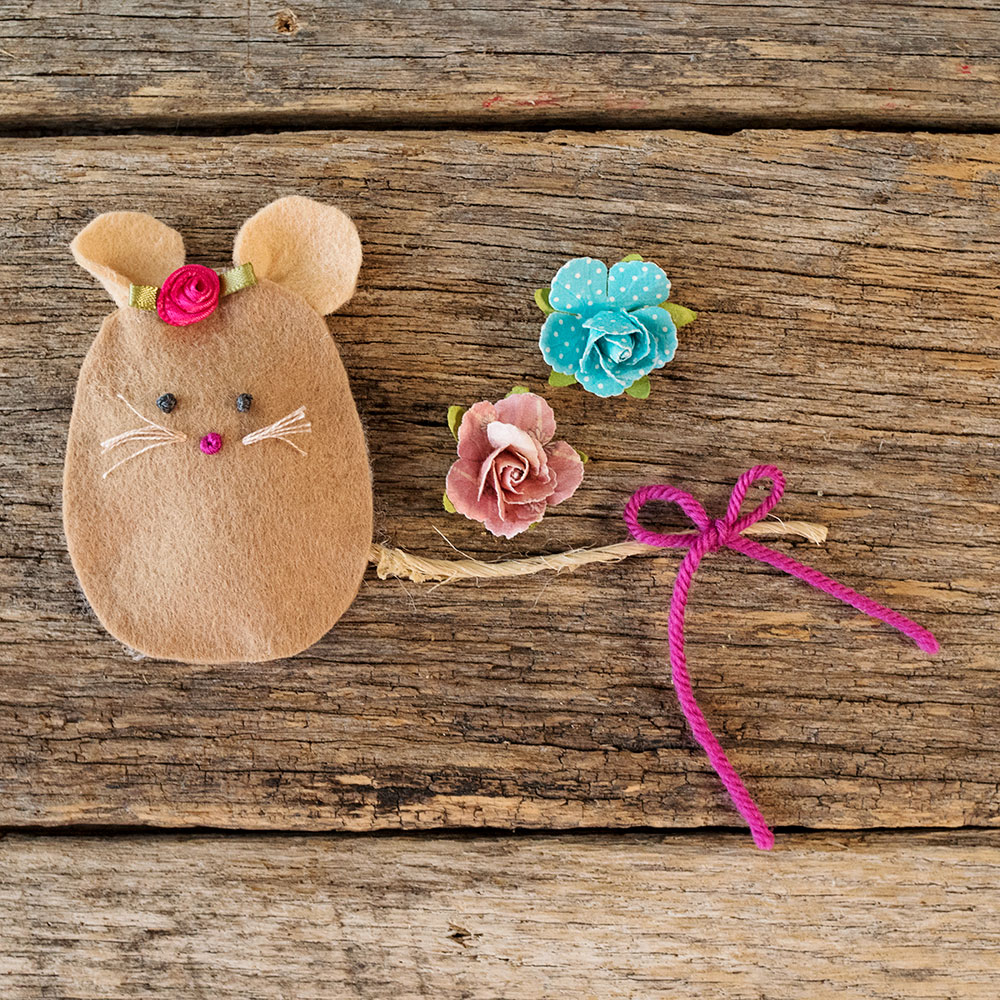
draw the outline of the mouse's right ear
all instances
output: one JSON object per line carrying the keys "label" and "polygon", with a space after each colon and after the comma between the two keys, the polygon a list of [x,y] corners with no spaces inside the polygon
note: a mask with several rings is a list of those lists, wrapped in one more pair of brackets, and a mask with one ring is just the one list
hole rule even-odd
{"label": "mouse's right ear", "polygon": [[237,266],[250,262],[257,277],[269,279],[300,295],[321,315],[330,315],[353,296],[362,259],[362,246],[355,224],[343,211],[303,196],[282,197],[264,207],[242,225],[234,244],[234,262]]}
{"label": "mouse's right ear", "polygon": [[168,275],[183,265],[185,257],[183,241],[179,233],[146,213],[120,211],[100,214],[78,234],[70,246],[77,263],[97,278],[104,286],[120,308],[129,305],[130,284],[160,286]]}

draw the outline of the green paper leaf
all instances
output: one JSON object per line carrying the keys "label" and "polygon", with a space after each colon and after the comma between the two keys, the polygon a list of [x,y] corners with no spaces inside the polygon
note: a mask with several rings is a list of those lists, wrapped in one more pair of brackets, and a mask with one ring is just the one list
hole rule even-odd
{"label": "green paper leaf", "polygon": [[462,407],[458,405],[453,405],[448,407],[447,416],[447,420],[448,426],[456,441],[458,437],[458,430],[466,410]]}
{"label": "green paper leaf", "polygon": [[548,380],[549,385],[555,387],[563,387],[572,385],[577,383],[575,376],[557,372],[553,370],[550,374]]}
{"label": "green paper leaf", "polygon": [[589,463],[590,459],[588,455],[578,449],[574,449],[584,464]]}
{"label": "green paper leaf", "polygon": [[673,319],[678,329],[692,322],[696,319],[698,314],[694,311],[688,308],[675,303],[667,302],[663,302],[659,306],[669,312]]}
{"label": "green paper leaf", "polygon": [[546,315],[557,312],[549,303],[549,295],[550,289],[546,287],[537,289],[534,294],[534,300],[539,309]]}
{"label": "green paper leaf", "polygon": [[510,391],[507,395],[508,397],[512,395],[530,393],[530,390],[527,386],[517,385],[512,387]]}
{"label": "green paper leaf", "polygon": [[453,514],[457,513],[456,509],[448,497],[447,493],[443,493],[443,506],[446,512]]}
{"label": "green paper leaf", "polygon": [[636,399],[645,399],[649,396],[651,387],[649,376],[645,375],[624,390],[626,395]]}
{"label": "green paper leaf", "polygon": [[644,259],[640,254],[636,253],[630,253],[622,259],[619,263],[624,263],[637,261],[641,261]]}

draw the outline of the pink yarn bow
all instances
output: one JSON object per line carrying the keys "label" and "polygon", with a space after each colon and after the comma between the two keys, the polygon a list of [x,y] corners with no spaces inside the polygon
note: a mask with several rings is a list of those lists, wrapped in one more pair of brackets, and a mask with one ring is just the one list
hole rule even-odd
{"label": "pink yarn bow", "polygon": [[[780,552],[771,549],[740,534],[750,525],[761,520],[779,503],[786,484],[782,472],[775,466],[759,465],[741,475],[732,492],[725,517],[719,520],[710,519],[701,505],[692,495],[669,485],[651,485],[637,490],[626,505],[623,517],[634,539],[659,548],[687,548],[676,575],[668,618],[669,651],[673,681],[682,710],[693,733],[721,779],[736,808],[749,824],[757,848],[770,850],[775,840],[759,809],[712,732],[695,698],[687,668],[684,646],[685,610],[691,581],[704,554],[727,547],[798,578],[869,615],[882,620],[913,640],[919,648],[933,655],[940,646],[932,634],[908,618]],[[644,529],[638,522],[639,511],[649,501],[675,502],[698,528],[698,534],[661,534]],[[771,479],[771,493],[751,512],[741,517],[739,513],[750,485],[760,479]]]}

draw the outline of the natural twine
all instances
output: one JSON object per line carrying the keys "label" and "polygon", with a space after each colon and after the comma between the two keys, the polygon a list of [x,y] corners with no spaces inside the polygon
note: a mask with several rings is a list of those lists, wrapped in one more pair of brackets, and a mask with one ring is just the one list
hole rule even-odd
{"label": "natural twine", "polygon": [[[372,543],[368,561],[375,565],[378,579],[403,578],[419,583],[428,582],[446,583],[468,579],[506,578],[531,575],[546,570],[558,572],[571,571],[593,563],[617,562],[630,557],[662,554],[663,548],[631,540],[596,548],[582,548],[551,555],[541,555],[492,563],[470,558],[455,560],[437,559],[411,555],[402,550]],[[797,536],[820,545],[827,539],[827,527],[810,522],[775,520],[750,524],[742,533],[749,536],[775,537],[782,536]],[[678,533],[697,536],[699,531]]]}

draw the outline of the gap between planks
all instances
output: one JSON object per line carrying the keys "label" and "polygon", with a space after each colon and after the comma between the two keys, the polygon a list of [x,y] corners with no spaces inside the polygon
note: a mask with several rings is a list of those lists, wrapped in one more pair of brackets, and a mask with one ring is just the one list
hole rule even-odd
{"label": "gap between planks", "polygon": [[744,116],[720,123],[716,120],[669,116],[645,118],[625,126],[614,120],[592,115],[557,115],[528,119],[514,115],[493,117],[488,121],[474,115],[440,117],[417,114],[402,115],[390,121],[363,115],[297,115],[293,113],[276,122],[268,119],[250,119],[238,122],[206,115],[195,122],[176,123],[168,117],[108,123],[47,121],[43,118],[26,125],[0,125],[0,140],[42,138],[94,138],[115,136],[197,138],[219,138],[306,133],[320,131],[370,133],[383,131],[402,134],[463,132],[539,134],[568,131],[594,136],[607,132],[649,133],[678,131],[715,136],[733,136],[748,131],[777,131],[808,134],[844,130],[890,135],[897,134],[960,135],[988,137],[1000,135],[998,123],[988,119],[939,123],[912,119],[886,121],[870,116],[818,116],[807,121],[781,116]]}

